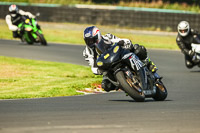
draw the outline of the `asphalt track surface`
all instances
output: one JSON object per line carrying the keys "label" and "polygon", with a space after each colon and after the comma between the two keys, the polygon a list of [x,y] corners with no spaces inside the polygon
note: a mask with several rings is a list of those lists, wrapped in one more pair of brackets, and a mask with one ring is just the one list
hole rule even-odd
{"label": "asphalt track surface", "polygon": [[[129,97],[126,97],[123,92],[117,92],[101,94],[78,96],[32,99],[10,100],[0,100],[0,133],[71,133],[151,133],[200,133],[200,88],[199,86],[200,68],[196,67],[189,70],[184,65],[183,55],[178,51],[159,50],[147,49],[151,58],[157,65],[159,69],[159,74],[164,77],[163,81],[168,90],[168,96],[166,100],[162,102],[158,102],[148,99],[142,103],[137,103]],[[22,44],[18,41],[0,40],[0,56],[7,56],[39,60],[73,63],[74,64],[87,65],[82,56],[83,46],[79,46],[59,44],[54,44],[50,43],[49,46],[31,45]]]}

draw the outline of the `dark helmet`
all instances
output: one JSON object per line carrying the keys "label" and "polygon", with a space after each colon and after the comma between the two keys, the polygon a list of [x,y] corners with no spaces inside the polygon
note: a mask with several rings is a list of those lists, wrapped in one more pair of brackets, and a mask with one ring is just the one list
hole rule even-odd
{"label": "dark helmet", "polygon": [[10,5],[9,8],[9,12],[12,17],[14,17],[18,14],[19,10],[18,6],[14,5]]}
{"label": "dark helmet", "polygon": [[98,44],[101,40],[102,39],[101,34],[99,30],[96,26],[90,26],[92,27],[87,27],[84,31],[84,38],[86,45],[90,47],[91,48]]}

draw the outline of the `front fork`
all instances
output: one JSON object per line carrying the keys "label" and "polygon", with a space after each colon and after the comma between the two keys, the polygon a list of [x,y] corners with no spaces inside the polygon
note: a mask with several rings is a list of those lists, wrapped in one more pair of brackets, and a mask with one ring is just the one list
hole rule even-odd
{"label": "front fork", "polygon": [[33,27],[31,28],[33,28],[31,32],[32,35],[35,40],[38,41],[38,37],[36,33],[36,32],[40,32],[38,33],[42,34],[42,31],[40,27],[35,19],[31,19]]}
{"label": "front fork", "polygon": [[[159,86],[160,80],[163,78],[159,76],[156,72],[154,73],[153,73],[150,71],[148,69],[145,65],[145,64],[140,61],[138,57],[133,54],[134,55],[132,55],[124,60],[127,65],[131,67],[134,72],[136,73],[136,77],[138,77],[142,88],[144,93],[146,97],[151,97],[155,95],[156,93],[156,88],[158,84]],[[130,70],[127,70],[127,75],[133,75]],[[128,73],[130,72],[131,74]]]}
{"label": "front fork", "polygon": [[126,61],[127,62],[129,63],[129,67],[130,65],[132,69],[133,70],[135,71],[137,76],[138,76],[140,81],[141,81],[141,84],[143,89],[147,89],[147,82],[148,84],[147,79],[147,74],[145,70],[145,64],[139,60],[139,58],[134,54],[133,54],[127,58]]}

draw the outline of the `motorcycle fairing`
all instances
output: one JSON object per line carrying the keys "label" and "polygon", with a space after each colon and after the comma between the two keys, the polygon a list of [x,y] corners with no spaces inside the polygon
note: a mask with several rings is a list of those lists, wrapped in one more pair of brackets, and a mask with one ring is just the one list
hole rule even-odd
{"label": "motorcycle fairing", "polygon": [[100,55],[98,59],[97,60],[97,64],[99,68],[103,70],[107,70],[114,66],[116,64],[120,61],[121,61],[121,56],[122,52],[120,51],[124,50],[120,47],[116,45],[114,45],[114,46],[108,49],[107,51]]}

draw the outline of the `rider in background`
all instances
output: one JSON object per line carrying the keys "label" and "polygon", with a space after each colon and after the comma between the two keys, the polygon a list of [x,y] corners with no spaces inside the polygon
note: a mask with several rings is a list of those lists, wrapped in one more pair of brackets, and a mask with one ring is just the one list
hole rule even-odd
{"label": "rider in background", "polygon": [[35,18],[35,16],[29,12],[26,12],[18,8],[18,6],[14,5],[10,5],[9,8],[9,13],[10,14],[6,15],[6,22],[9,28],[9,31],[10,29],[13,33],[13,37],[16,38],[21,38],[21,36],[18,32],[20,29],[19,30],[18,26],[22,21],[21,15],[22,16],[28,16],[30,18]]}
{"label": "rider in background", "polygon": [[181,50],[182,52],[185,56],[185,64],[187,68],[193,68],[196,64],[192,61],[193,57],[194,59],[195,53],[192,49],[191,45],[192,43],[199,44],[200,44],[200,36],[198,32],[191,28],[188,22],[186,21],[181,21],[178,25],[178,34],[176,40],[177,44]]}
{"label": "rider in background", "polygon": [[[114,44],[117,43],[123,47],[123,48],[128,49],[132,52],[134,52],[139,58],[141,60],[146,64],[147,64],[148,69],[154,73],[155,71],[156,73],[157,68],[153,62],[147,57],[147,52],[145,47],[140,45],[136,44],[133,45],[129,39],[121,39],[109,33],[105,35],[101,35],[101,34],[98,28],[94,26],[90,26],[92,27],[87,27],[84,31],[84,41],[85,39],[86,46],[83,52],[83,56],[84,56],[86,61],[88,61],[88,62],[91,67],[92,72],[97,75],[102,75],[101,71],[99,71],[97,66],[96,61],[98,55],[102,54],[101,52],[102,47],[100,48],[99,46],[103,46],[103,48],[107,50],[108,49]],[[115,90],[116,87],[109,81],[105,75],[104,76],[101,85],[104,90],[108,92],[111,90]]]}

